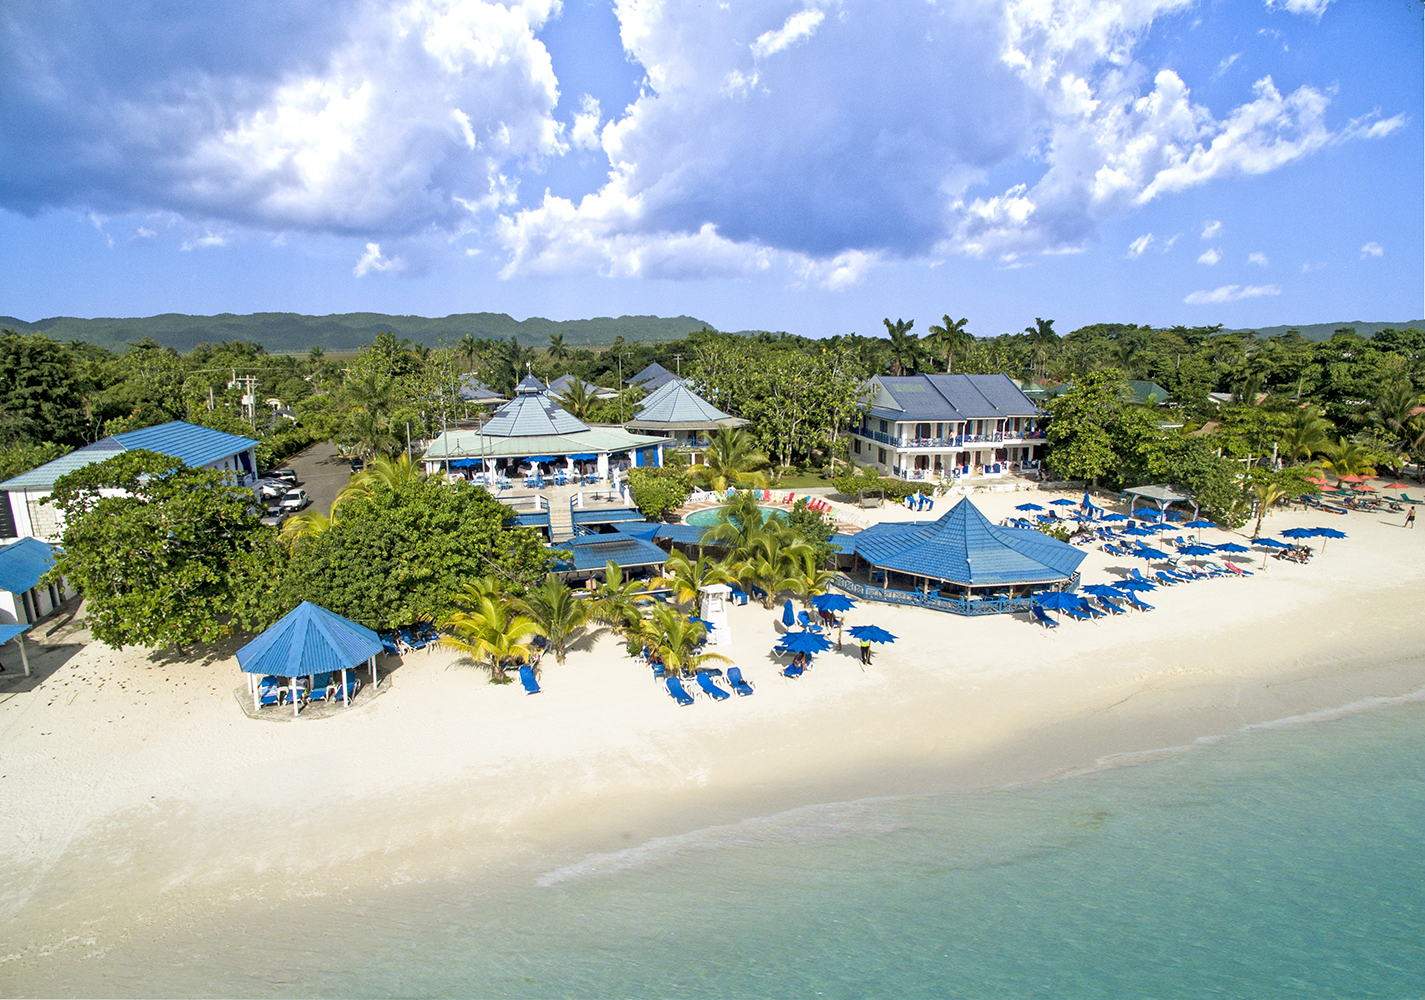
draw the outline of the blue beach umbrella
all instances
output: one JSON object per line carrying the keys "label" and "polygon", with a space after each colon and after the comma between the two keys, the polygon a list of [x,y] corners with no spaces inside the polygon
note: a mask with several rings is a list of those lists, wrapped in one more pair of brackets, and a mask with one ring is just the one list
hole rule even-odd
{"label": "blue beach umbrella", "polygon": [[[1325,527],[1319,527],[1312,530],[1315,536],[1325,539],[1338,538],[1344,538],[1348,537],[1345,533],[1337,529]],[[1322,551],[1324,552],[1325,545],[1323,541]]]}
{"label": "blue beach umbrella", "polygon": [[1200,562],[1200,556],[1213,554],[1216,550],[1214,546],[1197,543],[1192,543],[1178,548],[1180,554],[1194,557],[1194,562]]}
{"label": "blue beach umbrella", "polygon": [[1301,527],[1283,530],[1280,534],[1285,537],[1295,539],[1307,539],[1315,536],[1317,529]]}
{"label": "blue beach umbrella", "polygon": [[1043,608],[1056,611],[1073,610],[1079,608],[1083,602],[1082,597],[1063,591],[1049,591],[1034,595],[1033,602]]}
{"label": "blue beach umbrella", "polygon": [[1139,508],[1132,511],[1132,515],[1141,519],[1157,521],[1162,519],[1162,512],[1147,508]]}
{"label": "blue beach umbrella", "polygon": [[1098,597],[1122,597],[1122,591],[1113,585],[1107,584],[1090,584],[1084,585],[1079,589],[1085,592]]}
{"label": "blue beach umbrella", "polygon": [[837,593],[826,593],[812,597],[811,604],[820,611],[836,612],[848,610],[855,607],[855,601],[847,596]]}
{"label": "blue beach umbrella", "polygon": [[1141,545],[1131,552],[1131,555],[1151,561],[1158,559],[1166,559],[1170,558],[1167,552],[1154,548]]}
{"label": "blue beach umbrella", "polygon": [[1212,521],[1204,519],[1198,519],[1187,523],[1183,527],[1194,529],[1217,527],[1216,523]]}
{"label": "blue beach umbrella", "polygon": [[1229,542],[1215,546],[1216,551],[1222,552],[1241,553],[1247,553],[1251,550],[1246,546],[1233,542]]}
{"label": "blue beach umbrella", "polygon": [[1031,502],[1018,505],[1015,509],[1022,511],[1043,511],[1045,508],[1037,504]]}
{"label": "blue beach umbrella", "polygon": [[1151,582],[1146,580],[1130,579],[1125,579],[1112,585],[1115,589],[1126,592],[1139,591],[1151,591],[1157,589],[1156,585]]}
{"label": "blue beach umbrella", "polygon": [[783,624],[789,628],[796,623],[796,618],[792,600],[788,598],[785,603],[782,618]]}
{"label": "blue beach umbrella", "polygon": [[1127,515],[1115,512],[1113,513],[1105,514],[1100,520],[1116,522],[1128,520]]}
{"label": "blue beach umbrella", "polygon": [[1142,536],[1151,536],[1157,534],[1157,530],[1144,526],[1136,526],[1125,529],[1123,533],[1127,535]]}
{"label": "blue beach umbrella", "polygon": [[1061,498],[1050,502],[1056,506],[1078,506],[1077,502],[1066,498]]}
{"label": "blue beach umbrella", "polygon": [[804,630],[784,634],[778,644],[778,648],[793,653],[803,653],[809,655],[823,652],[831,648],[833,643],[819,633]]}
{"label": "blue beach umbrella", "polygon": [[865,639],[877,643],[894,643],[897,637],[880,627],[873,625],[859,625],[848,630],[849,634],[858,639]]}
{"label": "blue beach umbrella", "polygon": [[[1259,538],[1253,540],[1251,544],[1262,548],[1265,550],[1291,548],[1291,545],[1273,538]],[[1263,569],[1265,568],[1267,559],[1269,552],[1264,551]]]}

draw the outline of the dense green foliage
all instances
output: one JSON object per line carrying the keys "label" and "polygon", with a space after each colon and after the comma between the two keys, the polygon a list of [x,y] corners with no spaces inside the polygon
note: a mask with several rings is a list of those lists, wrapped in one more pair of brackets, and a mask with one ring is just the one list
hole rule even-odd
{"label": "dense green foliage", "polygon": [[835,524],[821,512],[810,508],[806,497],[800,497],[788,513],[788,527],[792,533],[808,545],[811,550],[811,560],[817,566],[823,566],[829,563],[835,553],[828,540],[835,532]]}
{"label": "dense green foliage", "polygon": [[667,513],[680,507],[686,502],[690,492],[687,478],[683,470],[674,468],[636,467],[628,470],[628,482],[635,504],[643,515],[650,520],[661,520]]}
{"label": "dense green foliage", "polygon": [[327,529],[305,539],[296,548],[282,588],[291,598],[305,599],[373,628],[392,628],[420,620],[439,620],[448,613],[465,581],[491,574],[515,595],[544,578],[550,556],[538,532],[528,529],[503,527],[509,511],[482,488],[463,482],[413,478],[394,487],[383,482],[343,499],[336,518]]}
{"label": "dense green foliage", "polygon": [[0,483],[62,456],[71,450],[63,445],[51,442],[42,444],[34,443],[19,443],[0,449]]}
{"label": "dense green foliage", "polygon": [[261,524],[252,505],[252,491],[232,486],[220,471],[191,469],[174,459],[137,449],[71,472],[57,481],[52,500],[66,516],[62,544],[53,572],[84,592],[88,627],[95,638],[115,648],[133,645],[168,647],[217,640],[234,628],[234,594],[241,590],[250,560],[275,533]]}

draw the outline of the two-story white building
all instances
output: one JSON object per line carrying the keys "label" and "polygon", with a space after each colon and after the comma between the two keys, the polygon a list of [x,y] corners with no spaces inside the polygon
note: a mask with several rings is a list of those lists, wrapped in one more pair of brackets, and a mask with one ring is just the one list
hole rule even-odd
{"label": "two-story white building", "polygon": [[859,465],[871,465],[888,475],[911,480],[939,481],[968,476],[995,476],[1037,467],[1043,452],[1045,414],[1005,375],[924,374],[904,377],[875,376],[867,383],[865,400],[869,405],[859,426],[851,430],[851,459]]}
{"label": "two-story white building", "polygon": [[0,484],[0,537],[33,537],[56,542],[63,530],[62,514],[48,501],[55,482],[66,473],[110,458],[125,451],[143,449],[180,459],[192,468],[207,468],[228,471],[240,485],[249,485],[256,479],[256,441],[182,421],[174,421],[142,429],[112,435]]}

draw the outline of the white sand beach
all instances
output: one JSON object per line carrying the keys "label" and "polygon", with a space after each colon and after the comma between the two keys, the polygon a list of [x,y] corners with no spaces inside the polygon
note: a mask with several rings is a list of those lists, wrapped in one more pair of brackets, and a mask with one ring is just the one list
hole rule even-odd
{"label": "white sand beach", "polygon": [[[65,968],[221,920],[225,910],[272,906],[334,891],[484,869],[496,877],[701,827],[813,803],[885,794],[992,787],[1097,766],[1103,759],[1181,745],[1253,724],[1425,688],[1425,532],[1404,530],[1399,515],[1276,513],[1263,531],[1326,523],[1349,532],[1305,566],[1245,556],[1254,577],[1196,581],[1146,595],[1157,610],[1045,630],[1017,615],[976,619],[861,603],[847,622],[879,624],[900,637],[863,670],[851,639],[797,682],[780,678],[769,652],[780,630],[780,614],[754,604],[733,610],[730,655],[756,687],[755,696],[679,708],[612,636],[577,645],[564,666],[545,657],[542,694],[527,697],[518,685],[498,686],[442,650],[385,663],[381,694],[332,717],[277,721],[248,719],[236,699],[247,688],[232,656],[189,663],[88,642],[81,624],[34,630],[42,644],[84,644],[33,690],[0,689],[0,976],[9,992],[32,993],[65,981]],[[1111,581],[1129,564],[1092,548],[1083,566],[1084,583]],[[1035,493],[977,494],[975,502],[994,521]],[[887,518],[926,517],[890,507]]]}

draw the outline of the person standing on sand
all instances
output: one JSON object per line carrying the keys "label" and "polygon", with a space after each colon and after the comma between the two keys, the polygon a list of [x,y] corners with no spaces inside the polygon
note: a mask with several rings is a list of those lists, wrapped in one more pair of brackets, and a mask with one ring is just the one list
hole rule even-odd
{"label": "person standing on sand", "polygon": [[1416,516],[1416,509],[1413,504],[1408,511],[1404,526],[1413,529]]}
{"label": "person standing on sand", "polygon": [[871,643],[869,638],[863,638],[860,640],[861,654],[861,662],[868,665],[871,663],[870,652]]}

